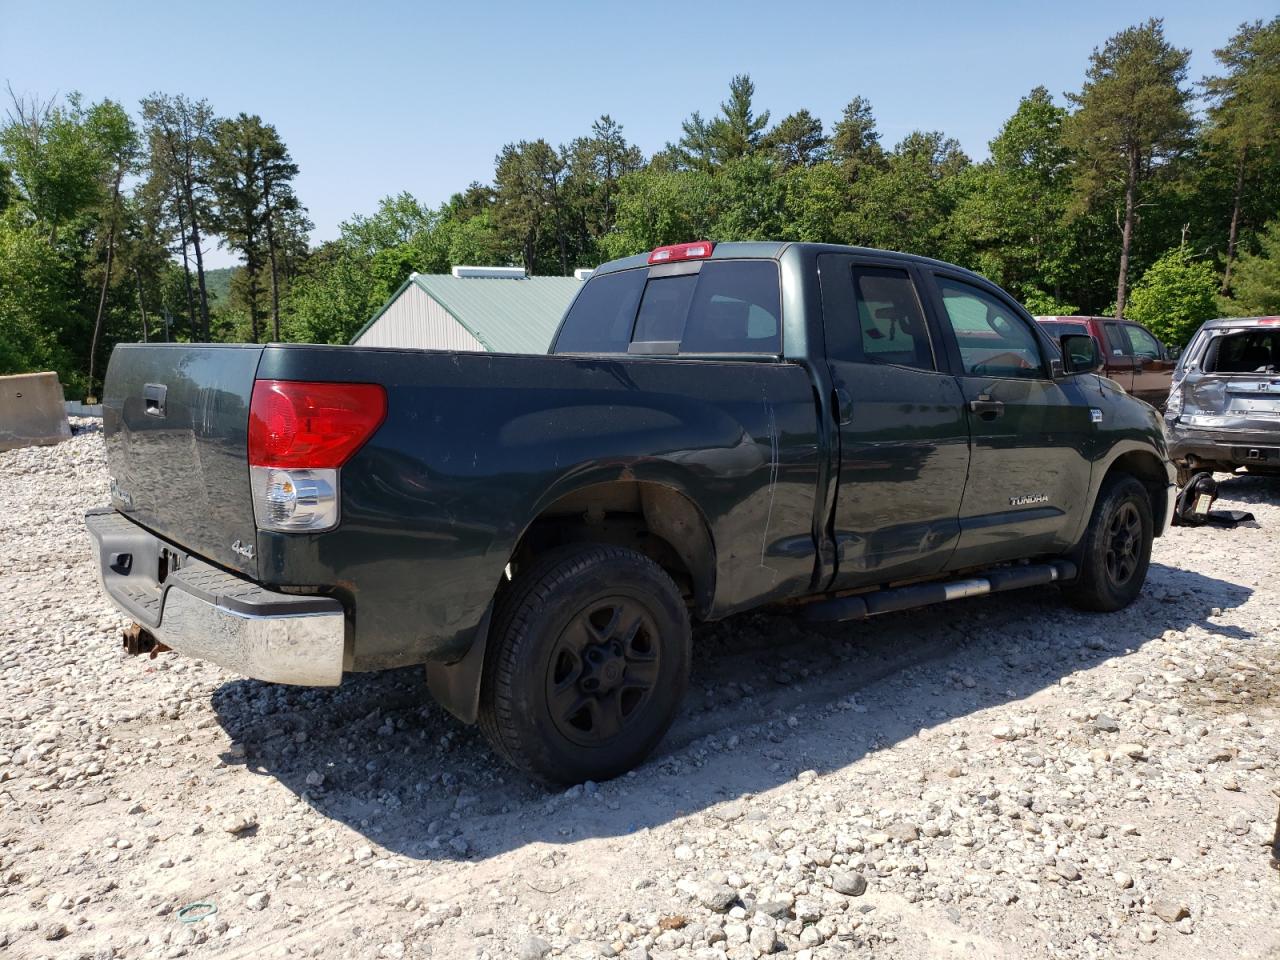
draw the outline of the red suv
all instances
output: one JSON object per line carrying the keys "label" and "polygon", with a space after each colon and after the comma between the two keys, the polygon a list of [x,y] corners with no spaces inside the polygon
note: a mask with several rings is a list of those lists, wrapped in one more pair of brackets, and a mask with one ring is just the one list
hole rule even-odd
{"label": "red suv", "polygon": [[1088,333],[1098,342],[1106,367],[1099,372],[1121,385],[1127,392],[1163,410],[1169,394],[1176,358],[1152,333],[1140,324],[1112,317],[1056,316],[1036,316],[1036,320],[1043,325],[1055,340],[1066,334]]}

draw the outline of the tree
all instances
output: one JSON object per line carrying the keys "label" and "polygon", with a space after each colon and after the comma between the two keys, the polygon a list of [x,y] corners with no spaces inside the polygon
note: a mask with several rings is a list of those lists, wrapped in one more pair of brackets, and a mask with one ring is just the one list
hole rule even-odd
{"label": "tree", "polygon": [[1024,298],[1043,302],[1058,300],[1077,267],[1067,215],[1070,200],[1071,152],[1062,142],[1062,128],[1068,112],[1055,103],[1045,87],[1037,87],[1021,100],[1016,111],[990,143],[991,159],[969,170],[950,224],[950,232],[964,242],[953,245],[950,254]]}
{"label": "tree", "polygon": [[620,178],[643,167],[643,156],[640,150],[626,141],[622,127],[607,114],[593,123],[591,136],[577,139],[570,144],[567,153],[568,191],[578,207],[576,215],[584,234],[582,240],[587,243],[595,243],[612,229],[616,216],[616,197]]}
{"label": "tree", "polygon": [[135,170],[139,147],[136,130],[127,113],[119,105],[107,100],[98,105],[91,111],[90,122],[94,129],[94,135],[109,163],[106,171],[111,183],[108,206],[98,220],[107,224],[107,237],[105,243],[105,263],[89,352],[88,389],[91,394],[95,388],[96,363],[98,348],[101,338],[117,238],[124,212],[121,197],[121,186],[125,176]]}
{"label": "tree", "polygon": [[0,217],[0,375],[51,369],[65,370],[70,364],[56,337],[56,332],[64,322],[67,311],[76,309],[78,296],[74,263],[55,245],[51,244],[44,228],[34,223],[23,223],[11,212]]}
{"label": "tree", "polygon": [[771,152],[784,169],[799,165],[811,166],[825,159],[828,145],[821,121],[804,108],[783,119],[763,137],[763,146]]}
{"label": "tree", "polygon": [[150,189],[156,196],[155,212],[168,216],[176,226],[175,235],[180,247],[189,289],[190,256],[195,261],[196,289],[187,293],[194,333],[197,317],[194,307],[198,306],[200,336],[207,341],[210,336],[209,305],[204,263],[204,233],[213,217],[211,210],[210,175],[214,131],[220,123],[206,100],[192,101],[185,97],[155,93],[141,101],[143,125],[149,148],[148,180]]}
{"label": "tree", "polygon": [[260,117],[240,113],[236,118],[220,121],[215,128],[209,170],[216,211],[216,222],[226,245],[244,258],[243,297],[248,313],[250,337],[254,343],[260,339],[259,281],[265,258],[267,207],[264,192],[264,147],[268,138],[267,130]]}
{"label": "tree", "polygon": [[881,145],[870,102],[861,96],[856,96],[845,107],[840,120],[835,125],[831,142],[831,156],[852,180],[863,168],[880,166],[884,159],[884,151]]}
{"label": "tree", "polygon": [[948,219],[955,205],[954,186],[956,178],[968,168],[970,162],[955,140],[937,131],[927,132],[915,131],[902,140],[887,158],[882,169],[865,171],[851,187],[851,205],[846,242],[927,255],[942,255],[948,238]]}
{"label": "tree", "polygon": [[1261,21],[1242,24],[1226,46],[1213,52],[1225,71],[1224,75],[1206,78],[1201,84],[1210,105],[1207,140],[1229,154],[1235,172],[1222,287],[1223,294],[1230,290],[1232,266],[1236,256],[1247,185],[1263,176],[1272,181],[1279,172],[1280,147],[1276,133],[1280,128],[1280,16],[1264,25]]}
{"label": "tree", "polygon": [[340,224],[342,242],[357,252],[371,256],[382,250],[408,242],[421,232],[433,229],[439,216],[406,191],[397,195],[382,198],[375,213],[369,216],[356,215]]}
{"label": "tree", "polygon": [[719,115],[706,122],[697,110],[682,124],[683,134],[679,146],[685,165],[693,169],[708,171],[720,166],[731,160],[749,156],[761,149],[764,132],[768,126],[770,111],[757,115],[753,103],[755,87],[748,74],[740,74],[731,78],[729,99],[721,103]]}
{"label": "tree", "polygon": [[1109,198],[1118,187],[1123,197],[1120,256],[1116,292],[1116,315],[1123,315],[1126,304],[1130,255],[1145,185],[1161,165],[1185,147],[1194,124],[1188,106],[1190,94],[1184,85],[1190,52],[1170,45],[1165,39],[1161,19],[1151,18],[1143,24],[1120,31],[1092,53],[1081,93],[1066,95],[1077,108],[1066,124],[1065,141],[1078,155],[1075,191],[1085,205]]}
{"label": "tree", "polygon": [[302,228],[309,230],[290,215],[300,213],[302,208],[292,188],[292,182],[299,169],[273,127],[268,125],[264,129],[262,142],[261,183],[264,229],[270,268],[271,300],[273,339],[280,340],[280,244],[286,230]]}
{"label": "tree", "polygon": [[1280,315],[1280,217],[1268,223],[1258,236],[1259,251],[1255,253],[1244,252],[1239,256],[1231,297],[1220,300],[1225,313],[1232,316],[1269,316]]}
{"label": "tree", "polygon": [[1164,342],[1183,346],[1204,321],[1217,316],[1216,294],[1218,287],[1218,277],[1211,264],[1203,260],[1193,260],[1185,249],[1179,248],[1168,252],[1154,263],[1134,286],[1125,316],[1148,327]]}
{"label": "tree", "polygon": [[9,159],[13,175],[30,217],[45,227],[51,240],[56,241],[59,230],[81,216],[101,198],[103,171],[108,162],[90,134],[85,109],[78,94],[69,96],[65,107],[31,98],[19,98],[10,90],[11,104],[0,137],[0,147]]}
{"label": "tree", "polygon": [[543,241],[551,241],[563,275],[569,273],[567,232],[569,225],[568,199],[564,186],[566,167],[564,156],[543,139],[506,145],[495,160],[495,222],[501,236],[517,249],[526,271],[532,274],[537,272]]}

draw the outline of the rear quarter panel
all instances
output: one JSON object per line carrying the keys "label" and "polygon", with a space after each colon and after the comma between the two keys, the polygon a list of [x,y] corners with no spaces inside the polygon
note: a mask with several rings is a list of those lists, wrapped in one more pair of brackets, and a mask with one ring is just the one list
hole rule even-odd
{"label": "rear quarter panel", "polygon": [[778,363],[585,358],[318,347],[268,347],[258,377],[383,383],[388,390],[388,416],[382,427],[342,470],[341,525],[330,533],[303,535],[258,534],[260,576],[271,585],[336,584],[355,610],[354,669],[373,669],[431,660],[453,660],[467,650],[521,534],[543,508],[566,493],[596,483],[626,478],[663,483],[685,494],[700,509],[716,548],[715,615],[807,590],[815,568],[812,532],[817,468],[816,414],[810,377],[797,365]]}

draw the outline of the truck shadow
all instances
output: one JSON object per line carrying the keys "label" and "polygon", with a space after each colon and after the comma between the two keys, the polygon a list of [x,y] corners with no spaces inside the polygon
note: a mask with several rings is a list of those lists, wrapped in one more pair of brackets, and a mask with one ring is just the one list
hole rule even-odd
{"label": "truck shadow", "polygon": [[[590,837],[619,837],[704,810],[717,817],[720,803],[780,786],[804,770],[833,771],[954,718],[1026,698],[1109,659],[1119,661],[1105,683],[1141,683],[1145,676],[1124,670],[1124,656],[1167,632],[1201,629],[1236,636],[1249,635],[1209,619],[1246,601],[1252,592],[1244,586],[1153,563],[1147,589],[1134,606],[1114,615],[1085,615],[1066,606],[1052,587],[968,600],[863,622],[814,628],[785,613],[748,614],[696,629],[693,678],[685,708],[654,757],[637,771],[609,783],[548,792],[511,770],[491,752],[475,728],[463,726],[429,701],[420,669],[354,676],[335,689],[292,688],[245,680],[226,683],[213,694],[217,718],[239,748],[225,759],[276,779],[324,816],[344,824],[391,853],[417,859],[482,859],[536,842],[566,843]],[[1081,707],[1100,701],[1099,677],[1081,678]],[[949,747],[934,774],[953,764]]]}

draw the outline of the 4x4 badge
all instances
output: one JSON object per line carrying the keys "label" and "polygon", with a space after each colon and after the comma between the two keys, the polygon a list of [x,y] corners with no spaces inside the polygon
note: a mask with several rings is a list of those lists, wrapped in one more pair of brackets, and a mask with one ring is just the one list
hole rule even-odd
{"label": "4x4 badge", "polygon": [[234,552],[250,560],[254,559],[255,553],[254,545],[247,543],[242,543],[242,540],[236,539],[231,546]]}

